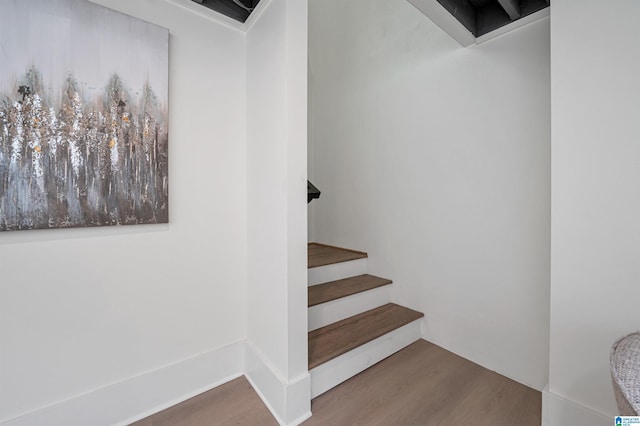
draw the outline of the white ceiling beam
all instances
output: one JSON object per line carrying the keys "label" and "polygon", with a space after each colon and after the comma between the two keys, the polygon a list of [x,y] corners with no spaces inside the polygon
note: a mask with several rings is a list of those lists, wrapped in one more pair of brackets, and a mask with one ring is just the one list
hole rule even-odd
{"label": "white ceiling beam", "polygon": [[476,44],[480,44],[493,39],[501,35],[522,27],[536,21],[546,18],[550,16],[550,8],[545,7],[537,12],[528,15],[522,18],[512,22],[504,26],[486,34],[477,38],[476,40]]}
{"label": "white ceiling beam", "polygon": [[[247,32],[247,23],[255,13],[250,14],[248,19],[244,24],[236,20],[202,5],[202,2],[198,0],[194,1],[188,0],[164,0],[207,19],[224,25],[235,30],[243,32]],[[264,3],[271,1],[269,0],[262,0],[255,9],[257,9]]]}
{"label": "white ceiling beam", "polygon": [[520,18],[521,14],[520,7],[517,0],[498,0],[498,2],[507,13],[510,19],[513,21]]}
{"label": "white ceiling beam", "polygon": [[476,40],[474,35],[468,30],[448,11],[436,0],[408,0],[410,3],[448,34],[458,42],[462,47],[467,47],[475,43]]}
{"label": "white ceiling beam", "polygon": [[[517,20],[477,38],[470,32],[439,3],[438,0],[407,0],[415,7],[459,43],[462,47],[467,47],[474,44],[480,44],[533,22],[546,18],[550,15],[550,8],[546,7],[534,13]],[[259,6],[267,0],[262,0],[258,6]],[[255,14],[255,11],[250,17]]]}

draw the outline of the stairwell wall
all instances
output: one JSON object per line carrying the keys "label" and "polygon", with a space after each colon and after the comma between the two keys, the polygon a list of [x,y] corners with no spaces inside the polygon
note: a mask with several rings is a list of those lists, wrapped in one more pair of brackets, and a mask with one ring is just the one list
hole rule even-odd
{"label": "stairwell wall", "polygon": [[550,378],[545,403],[547,425],[578,424],[590,425],[613,424],[613,415],[617,414],[609,371],[609,350],[615,339],[639,329],[638,302],[640,295],[640,137],[638,122],[640,115],[640,46],[640,4],[631,0],[587,1],[554,0],[551,5],[552,195]]}
{"label": "stairwell wall", "polygon": [[369,272],[393,279],[396,301],[425,313],[424,338],[493,370],[540,390],[546,385],[548,376],[549,300],[550,166],[549,19],[541,20],[478,46],[464,49],[404,0],[311,0],[310,5],[310,126],[311,179],[322,191],[321,199],[311,202],[310,239],[369,252]]}
{"label": "stairwell wall", "polygon": [[169,63],[170,133],[170,224],[158,225],[13,232],[0,234],[0,423],[34,425],[43,424],[88,425],[114,424],[130,420],[207,389],[243,372],[243,342],[246,337],[246,192],[245,95],[246,80],[245,33],[197,15],[170,2],[154,0],[100,0],[95,2],[170,29]]}

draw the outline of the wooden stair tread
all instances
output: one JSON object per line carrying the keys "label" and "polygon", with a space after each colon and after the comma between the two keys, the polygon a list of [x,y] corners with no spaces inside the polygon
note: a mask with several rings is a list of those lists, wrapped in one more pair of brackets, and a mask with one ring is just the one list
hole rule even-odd
{"label": "wooden stair tread", "polygon": [[308,268],[312,268],[332,264],[365,258],[367,258],[367,253],[354,250],[346,249],[323,244],[317,243],[308,243]]}
{"label": "wooden stair tread", "polygon": [[334,281],[326,283],[310,286],[308,290],[308,305],[309,307],[355,294],[383,286],[393,283],[387,279],[365,274],[348,278]]}
{"label": "wooden stair tread", "polygon": [[347,352],[414,321],[425,316],[421,313],[396,304],[390,303],[357,315],[310,332],[308,336],[308,366],[310,370]]}

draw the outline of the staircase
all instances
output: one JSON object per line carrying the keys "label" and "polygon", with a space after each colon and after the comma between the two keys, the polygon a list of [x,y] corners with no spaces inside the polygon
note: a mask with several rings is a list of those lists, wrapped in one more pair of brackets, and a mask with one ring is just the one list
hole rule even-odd
{"label": "staircase", "polygon": [[315,243],[308,243],[308,280],[309,332],[308,336],[309,370],[311,377],[311,398],[316,397],[392,354],[420,339],[420,322],[424,314],[390,302],[392,281],[367,274],[367,253]]}

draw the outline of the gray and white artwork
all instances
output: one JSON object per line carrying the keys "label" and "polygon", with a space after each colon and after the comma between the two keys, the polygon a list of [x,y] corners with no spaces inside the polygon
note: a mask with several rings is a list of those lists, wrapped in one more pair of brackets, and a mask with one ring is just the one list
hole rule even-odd
{"label": "gray and white artwork", "polygon": [[168,30],[83,0],[0,0],[0,231],[168,222]]}

